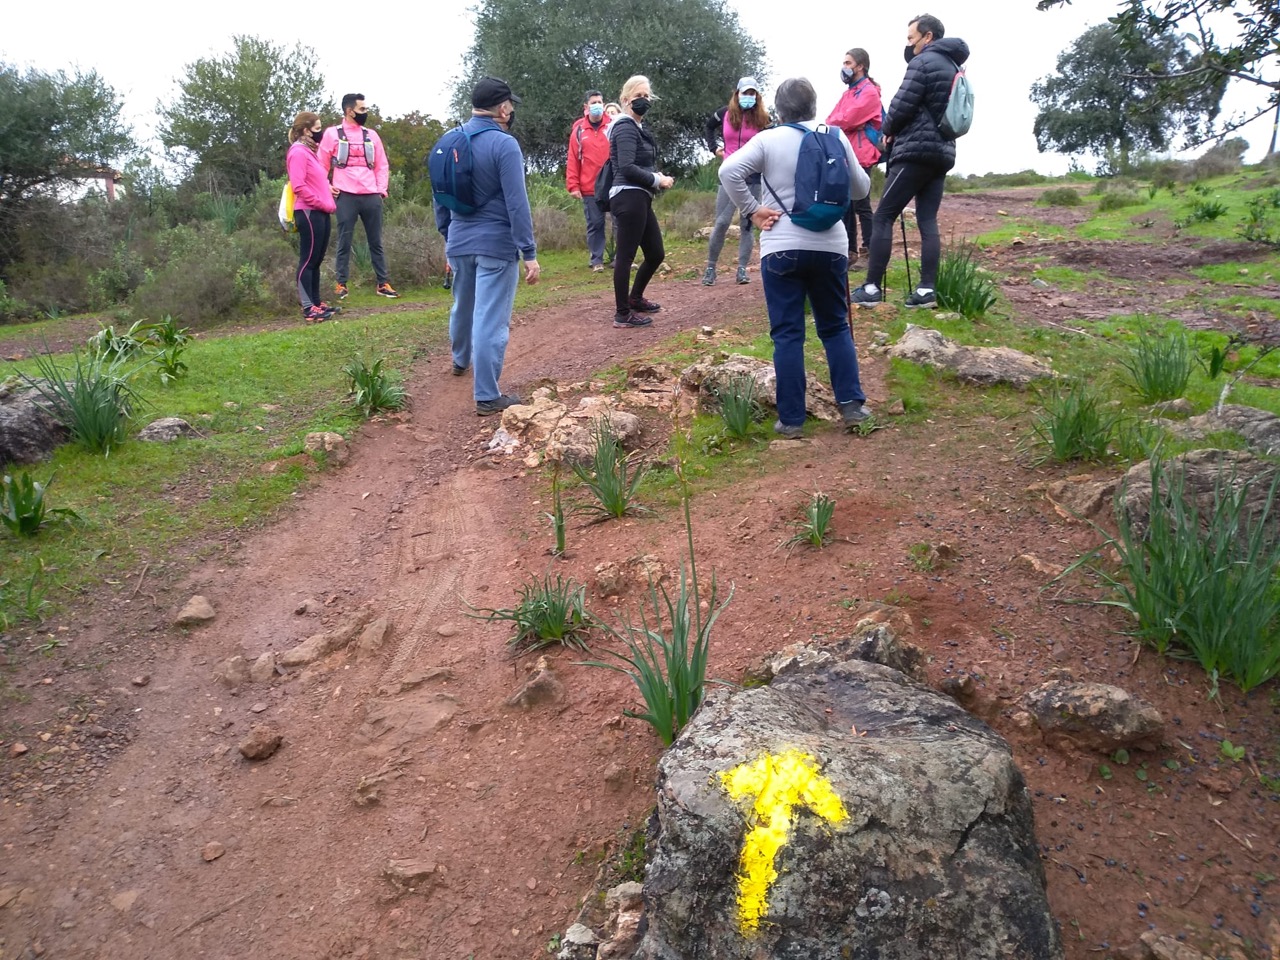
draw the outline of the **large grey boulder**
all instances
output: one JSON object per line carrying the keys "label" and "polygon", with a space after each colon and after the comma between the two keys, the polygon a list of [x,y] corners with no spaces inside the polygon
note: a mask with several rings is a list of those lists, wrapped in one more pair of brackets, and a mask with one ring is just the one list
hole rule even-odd
{"label": "large grey boulder", "polygon": [[[1181,481],[1184,500],[1194,505],[1203,525],[1214,513],[1215,491],[1220,487],[1223,494],[1249,487],[1242,513],[1241,526],[1260,516],[1265,507],[1271,486],[1276,480],[1279,466],[1248,451],[1204,449],[1189,452],[1163,461],[1161,488],[1167,491],[1170,480]],[[1122,481],[1117,500],[1135,534],[1142,537],[1148,528],[1152,495],[1151,461],[1144,461],[1131,467]],[[1267,524],[1272,536],[1280,536],[1280,504],[1273,504],[1268,516]]]}
{"label": "large grey boulder", "polygon": [[953,373],[960,381],[980,385],[1008,384],[1024,390],[1034,381],[1054,377],[1051,368],[1027,354],[1005,347],[975,347],[962,345],[948,339],[939,331],[908,324],[901,338],[889,351],[890,356]]}
{"label": "large grey boulder", "polygon": [[70,431],[50,413],[48,403],[37,389],[28,385],[8,383],[0,385],[0,466],[12,463],[28,464],[47,459],[56,447],[69,439]]}
{"label": "large grey boulder", "polygon": [[712,695],[660,762],[655,830],[644,886],[648,928],[635,960],[795,958],[806,960],[930,960],[959,952],[968,960],[1055,960],[1064,954],[1048,907],[1027,790],[1007,744],[986,725],[943,696],[880,664],[795,656],[779,668],[770,686]]}

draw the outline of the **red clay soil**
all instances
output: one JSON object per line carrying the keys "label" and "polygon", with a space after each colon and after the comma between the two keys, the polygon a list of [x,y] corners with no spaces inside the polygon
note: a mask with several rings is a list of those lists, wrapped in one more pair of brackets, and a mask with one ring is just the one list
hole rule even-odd
{"label": "red clay soil", "polygon": [[[546,476],[485,448],[499,419],[474,416],[470,378],[452,378],[443,348],[413,370],[411,418],[366,425],[347,464],[321,475],[276,524],[193,562],[176,557],[123,581],[9,653],[8,673],[18,695],[5,704],[0,761],[0,958],[505,958],[535,958],[573,919],[603,855],[643,823],[653,804],[653,775],[661,744],[644,723],[620,717],[638,699],[626,677],[578,665],[573,650],[549,654],[566,691],[563,702],[526,711],[504,707],[531,664],[508,657],[506,625],[469,618],[467,607],[511,607],[521,584],[549,571],[591,584],[597,564],[651,555],[673,570],[687,553],[679,508],[608,524],[571,520],[568,558],[551,560]],[[735,681],[756,657],[794,641],[845,635],[872,602],[892,601],[909,614],[935,684],[967,672],[979,678],[976,710],[1010,741],[1032,793],[1050,900],[1072,960],[1117,955],[1149,928],[1265,958],[1277,949],[1280,798],[1277,794],[1279,709],[1274,683],[1246,697],[1227,687],[1211,702],[1202,670],[1143,652],[1121,633],[1125,621],[1105,608],[1064,602],[1091,591],[1087,580],[1047,588],[1050,568],[1066,566],[1096,542],[1090,528],[1065,521],[1031,485],[1070,471],[1029,468],[1015,451],[1024,426],[977,416],[938,416],[930,423],[853,437],[823,426],[806,441],[760,449],[758,475],[697,496],[692,507],[699,570],[735,593],[713,636],[710,674]],[[606,276],[597,295],[517,317],[503,386],[579,382],[692,326],[729,330],[708,348],[732,347],[733,329],[759,330],[764,314],[759,283],[703,288],[696,279],[658,279],[649,294],[665,306],[649,330],[612,330]],[[1053,749],[1015,719],[1020,695],[1047,678],[1066,675],[1117,684],[1157,704],[1167,720],[1165,745],[1122,765],[1099,755]],[[233,695],[211,675],[225,657],[283,650],[364,606],[392,621],[391,641],[374,660],[341,653]],[[835,498],[834,541],[822,550],[781,548],[812,491]],[[944,233],[973,234],[1030,193],[947,198]],[[873,403],[886,401],[885,361],[866,350],[878,317],[857,316],[864,380]],[[267,722],[283,733],[283,746],[266,762],[243,761],[236,747],[253,725]],[[386,862],[403,857],[435,863],[435,877],[410,892],[382,878]],[[207,596],[218,611],[212,624],[183,632],[169,624],[191,594]],[[922,570],[917,544],[950,544],[958,558]],[[671,425],[648,413],[645,444],[661,450]],[[638,584],[621,601],[589,600],[601,615],[636,603]],[[30,651],[49,633],[67,643],[45,658]],[[1247,749],[1239,763],[1221,755],[1223,738]]]}

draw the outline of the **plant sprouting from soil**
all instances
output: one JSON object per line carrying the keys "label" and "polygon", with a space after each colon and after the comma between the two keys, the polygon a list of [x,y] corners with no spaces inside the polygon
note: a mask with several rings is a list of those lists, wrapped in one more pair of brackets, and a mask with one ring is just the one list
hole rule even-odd
{"label": "plant sprouting from soil", "polygon": [[512,608],[481,609],[472,607],[474,616],[487,622],[502,621],[512,623],[516,632],[508,643],[518,655],[558,644],[587,651],[586,635],[598,622],[585,610],[585,587],[557,575],[553,581],[549,575],[520,586],[518,603]]}
{"label": "plant sprouting from soil", "polygon": [[798,532],[781,545],[789,548],[802,544],[807,544],[820,550],[828,541],[830,536],[830,525],[834,515],[835,503],[831,498],[819,492],[815,492],[806,505],[804,515],[793,523]]}
{"label": "plant sprouting from soil", "polygon": [[579,480],[585,484],[597,502],[581,506],[582,510],[599,513],[605,518],[619,518],[645,509],[634,502],[637,489],[646,472],[645,467],[634,454],[624,454],[621,443],[607,415],[595,421],[592,428],[594,451],[590,465],[574,464],[573,468]]}
{"label": "plant sprouting from soil", "polygon": [[51,515],[64,519],[79,519],[78,515],[70,508],[48,508],[45,503],[45,494],[54,477],[45,483],[36,482],[26,470],[18,476],[4,475],[0,492],[0,522],[13,533],[22,536],[34,536]]}
{"label": "plant sprouting from soil", "polygon": [[359,354],[342,368],[347,378],[350,397],[355,406],[368,418],[382,411],[398,411],[407,404],[407,395],[402,385],[383,372],[384,358],[379,358],[370,366]]}
{"label": "plant sprouting from soil", "polygon": [[1157,403],[1182,397],[1185,391],[1196,361],[1195,353],[1185,332],[1180,330],[1169,333],[1142,337],[1119,362],[1128,372],[1131,385],[1145,403]]}
{"label": "plant sprouting from soil", "polygon": [[1033,420],[1033,442],[1045,452],[1036,462],[1051,459],[1056,462],[1097,461],[1105,457],[1118,421],[1117,414],[1105,411],[1097,394],[1084,381],[1076,380],[1066,384],[1056,383],[1039,394],[1042,407]]}
{"label": "plant sprouting from soil", "polygon": [[753,424],[761,417],[762,413],[757,397],[756,381],[748,374],[736,374],[730,378],[717,392],[721,415],[729,435],[736,439],[743,439],[747,437]]}
{"label": "plant sprouting from soil", "polygon": [[986,313],[996,302],[996,286],[994,280],[982,272],[975,261],[976,247],[968,242],[962,242],[948,248],[944,253],[939,266],[935,289],[937,303],[941,308],[957,312],[968,319],[975,319]]}

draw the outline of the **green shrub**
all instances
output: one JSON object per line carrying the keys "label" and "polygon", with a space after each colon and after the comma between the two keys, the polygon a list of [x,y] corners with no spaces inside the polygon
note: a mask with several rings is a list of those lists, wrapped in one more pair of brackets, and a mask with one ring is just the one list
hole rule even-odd
{"label": "green shrub", "polygon": [[1133,190],[1125,188],[1109,189],[1103,192],[1098,204],[1098,211],[1106,212],[1140,204],[1142,201],[1139,195]]}
{"label": "green shrub", "polygon": [[659,200],[656,210],[665,236],[685,240],[696,240],[703,228],[709,226],[714,218],[715,194],[676,189],[666,192]]}
{"label": "green shrub", "polygon": [[118,334],[112,325],[102,325],[99,331],[87,340],[87,347],[91,356],[101,358],[108,361],[134,358],[145,352],[152,328],[143,321],[135,321],[127,331]]}
{"label": "green shrub", "polygon": [[1215,221],[1226,214],[1229,209],[1226,204],[1216,200],[1198,200],[1193,205],[1187,218],[1187,222],[1210,222]]}
{"label": "green shrub", "polygon": [[1102,577],[1119,595],[1111,603],[1130,613],[1137,620],[1136,636],[1163,655],[1173,646],[1190,653],[1213,678],[1229,678],[1245,692],[1280,674],[1280,586],[1276,579],[1280,542],[1267,530],[1278,482],[1272,481],[1262,510],[1251,515],[1244,509],[1251,484],[1236,484],[1233,477],[1220,475],[1206,516],[1184,494],[1184,479],[1181,470],[1166,471],[1160,460],[1151,461],[1152,496],[1146,533],[1138,531],[1117,498],[1118,536],[1108,539],[1102,549],[1113,547],[1121,559],[1116,575],[1103,571]]}
{"label": "green shrub", "polygon": [[1280,189],[1273,189],[1266,194],[1252,199],[1248,203],[1245,215],[1236,230],[1244,239],[1276,249],[1280,249]]}
{"label": "green shrub", "polygon": [[542,206],[532,209],[534,232],[539,250],[572,250],[585,248],[585,223],[580,206],[575,216],[556,207]]}
{"label": "green shrub", "polygon": [[611,422],[607,415],[594,422],[592,429],[594,449],[591,465],[574,464],[573,468],[578,479],[584,483],[597,502],[579,506],[580,510],[598,513],[605,518],[618,518],[644,509],[634,502],[636,491],[646,471],[633,454],[623,455],[621,443],[613,429]]}
{"label": "green shrub", "polygon": [[1095,461],[1105,458],[1118,418],[1116,414],[1104,412],[1099,398],[1084,381],[1077,380],[1067,384],[1056,383],[1040,393],[1042,408],[1033,420],[1033,437],[1036,444],[1046,450],[1040,461],[1051,459],[1056,462]]}
{"label": "green shrub", "polygon": [[957,312],[969,319],[980,317],[996,303],[996,283],[981,271],[975,260],[976,247],[971,243],[963,241],[944,250],[934,290],[939,307]]}
{"label": "green shrub", "polygon": [[1078,191],[1070,187],[1059,187],[1045,191],[1041,196],[1038,202],[1050,206],[1072,207],[1081,205],[1083,201]]}
{"label": "green shrub", "polygon": [[518,603],[512,608],[477,610],[475,615],[486,621],[503,621],[513,623],[516,633],[508,642],[519,655],[557,644],[586,651],[585,635],[597,622],[585,610],[585,586],[577,585],[557,575],[554,581],[548,576],[520,586]]}
{"label": "green shrub", "polygon": [[49,353],[38,355],[35,360],[40,379],[23,376],[24,380],[46,400],[54,416],[69,429],[73,441],[90,452],[107,454],[125,438],[127,422],[140,398],[128,381],[140,367],[125,370],[126,359],[94,356],[82,357],[77,351],[73,356],[74,365],[69,373],[63,373]]}
{"label": "green shrub", "polygon": [[[444,241],[435,227],[434,214],[429,206],[407,201],[398,204],[388,215],[384,224],[383,246],[392,278],[398,283],[416,286],[425,286],[443,276],[445,264]],[[536,234],[540,249],[543,238]]]}
{"label": "green shrub", "polygon": [[1145,403],[1157,403],[1178,398],[1184,394],[1196,361],[1196,355],[1185,331],[1177,330],[1172,332],[1141,337],[1120,362],[1129,374],[1130,383]]}
{"label": "green shrub", "polygon": [[407,401],[407,395],[402,385],[389,377],[382,369],[384,358],[377,359],[370,367],[362,357],[357,356],[342,368],[348,380],[350,399],[366,418],[382,411],[394,411],[402,409]]}
{"label": "green shrub", "polygon": [[0,500],[0,520],[12,533],[22,536],[34,536],[50,516],[57,516],[64,519],[79,519],[75,512],[67,508],[48,508],[43,500],[53,478],[43,484],[33,480],[29,473],[25,471],[16,478],[6,474],[3,478]]}

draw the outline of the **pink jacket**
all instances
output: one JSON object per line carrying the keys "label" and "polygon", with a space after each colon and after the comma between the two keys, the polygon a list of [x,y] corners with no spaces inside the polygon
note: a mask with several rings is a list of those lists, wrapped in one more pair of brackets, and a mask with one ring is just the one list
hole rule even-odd
{"label": "pink jacket", "polygon": [[846,90],[825,122],[829,125],[837,126],[845,133],[852,146],[859,165],[866,169],[880,160],[880,150],[867,139],[864,129],[868,124],[878,129],[881,124],[882,99],[879,87],[870,78],[864,78]]}
{"label": "pink jacket", "polygon": [[[349,158],[345,168],[332,165],[339,151],[338,125],[324,130],[317,156],[325,169],[331,171],[333,185],[344,193],[386,195],[389,181],[389,166],[383,145],[377,133],[345,119],[341,124],[349,145]],[[370,169],[365,158],[365,135],[367,131],[374,153],[374,167]]]}
{"label": "pink jacket", "polygon": [[286,167],[289,180],[295,195],[295,210],[316,210],[327,213],[335,213],[336,207],[324,166],[313,151],[300,141],[290,145],[286,155]]}

